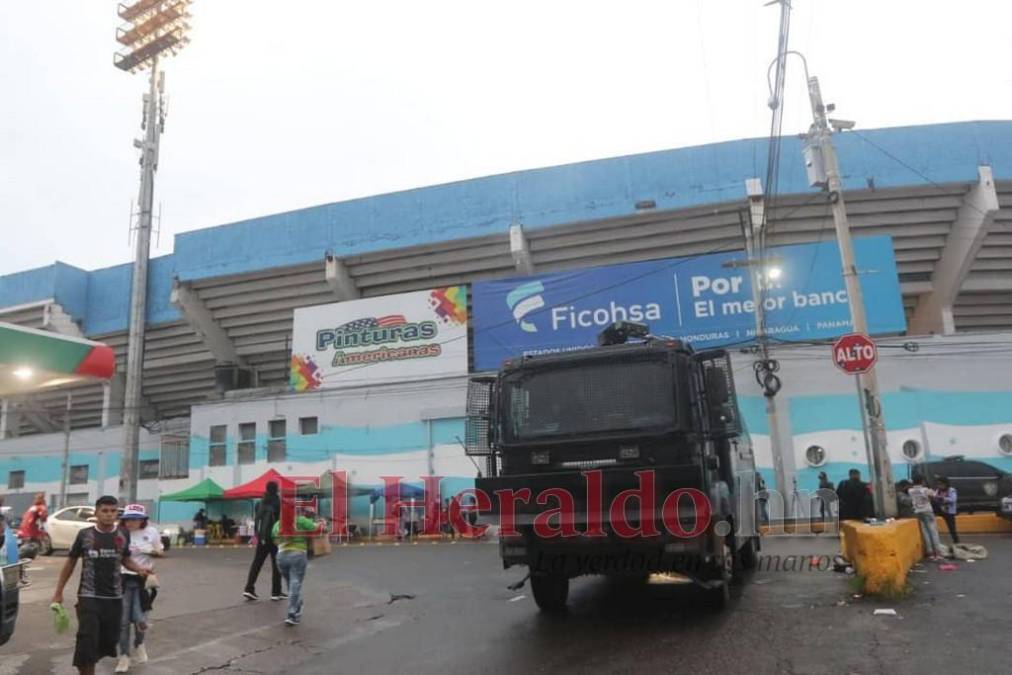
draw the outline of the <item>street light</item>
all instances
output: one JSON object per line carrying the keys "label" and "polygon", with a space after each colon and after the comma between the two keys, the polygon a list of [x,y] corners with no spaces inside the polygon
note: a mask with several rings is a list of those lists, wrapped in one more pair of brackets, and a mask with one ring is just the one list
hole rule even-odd
{"label": "street light", "polygon": [[31,379],[34,373],[30,367],[25,366],[21,366],[14,370],[13,373],[15,377],[23,381]]}
{"label": "street light", "polygon": [[124,71],[133,72],[154,66],[158,57],[165,52],[175,55],[189,40],[187,33],[190,27],[186,20],[190,17],[188,10],[191,0],[137,0],[131,4],[119,4],[118,15],[127,23],[117,29],[116,39],[128,49],[114,55],[114,65]]}
{"label": "street light", "polygon": [[188,41],[190,0],[136,0],[119,4],[117,13],[126,23],[117,30],[116,40],[127,49],[116,53],[113,60],[116,67],[129,73],[149,69],[149,92],[144,96],[143,139],[134,140],[134,145],[141,150],[141,177],[138,204],[137,236],[132,279],[123,421],[124,437],[120,479],[120,495],[129,503],[136,502],[139,439],[144,337],[145,333],[148,268],[153,215],[154,178],[158,163],[160,137],[164,129],[165,109],[163,98],[164,90],[164,73],[159,73],[159,58],[164,55],[175,55]]}

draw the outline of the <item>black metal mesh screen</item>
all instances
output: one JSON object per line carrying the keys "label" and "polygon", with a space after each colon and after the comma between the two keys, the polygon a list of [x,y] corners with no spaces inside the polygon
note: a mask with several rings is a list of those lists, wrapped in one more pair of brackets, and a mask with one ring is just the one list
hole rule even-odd
{"label": "black metal mesh screen", "polygon": [[490,381],[470,381],[468,388],[466,407],[465,442],[465,448],[468,455],[487,455],[492,451],[489,446],[490,410],[490,401],[494,384]]}
{"label": "black metal mesh screen", "polygon": [[717,431],[722,430],[730,431],[736,429],[740,426],[740,414],[736,404],[735,389],[730,359],[725,352],[721,356],[710,359],[704,359],[700,361],[704,384],[708,394],[715,388],[722,388],[726,394],[727,400],[726,404],[710,410],[710,423],[712,428]]}
{"label": "black metal mesh screen", "polygon": [[508,379],[505,402],[511,439],[518,441],[571,434],[577,435],[665,427],[677,421],[674,398],[674,384],[671,365],[660,361],[583,363],[578,367],[527,371]]}

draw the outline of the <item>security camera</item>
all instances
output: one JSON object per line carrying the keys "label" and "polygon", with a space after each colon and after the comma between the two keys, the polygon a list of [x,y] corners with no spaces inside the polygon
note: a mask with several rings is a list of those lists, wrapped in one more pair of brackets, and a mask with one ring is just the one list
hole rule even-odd
{"label": "security camera", "polygon": [[856,125],[856,122],[848,120],[828,119],[829,123],[833,129],[839,132],[840,131],[853,129]]}

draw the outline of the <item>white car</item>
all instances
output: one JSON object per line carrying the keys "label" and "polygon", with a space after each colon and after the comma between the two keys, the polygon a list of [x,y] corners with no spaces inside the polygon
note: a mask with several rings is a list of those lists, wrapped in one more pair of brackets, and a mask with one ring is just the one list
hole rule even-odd
{"label": "white car", "polygon": [[69,506],[58,510],[50,514],[45,524],[45,528],[49,536],[49,550],[44,546],[43,555],[49,555],[53,549],[70,549],[79,531],[95,524],[95,509],[90,506]]}
{"label": "white car", "polygon": [[[95,509],[90,506],[69,506],[52,513],[45,524],[45,529],[49,537],[49,541],[44,543],[43,555],[49,555],[55,549],[70,549],[79,531],[88,527],[95,523]],[[171,546],[179,544],[180,534],[180,526],[169,524],[161,527],[156,523],[150,522],[160,533],[164,549],[168,551]]]}

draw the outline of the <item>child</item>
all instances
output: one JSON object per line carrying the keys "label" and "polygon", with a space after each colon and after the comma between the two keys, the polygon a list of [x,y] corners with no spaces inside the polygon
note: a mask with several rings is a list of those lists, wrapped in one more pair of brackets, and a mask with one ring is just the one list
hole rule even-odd
{"label": "child", "polygon": [[924,476],[915,476],[914,485],[907,490],[912,502],[914,514],[918,518],[926,552],[930,560],[937,561],[941,559],[941,545],[934,513],[932,506],[933,492],[924,485]]}
{"label": "child", "polygon": [[82,564],[77,608],[78,626],[73,663],[82,675],[94,675],[96,663],[104,656],[115,657],[123,604],[121,567],[146,577],[152,569],[132,560],[126,532],[116,525],[118,499],[111,496],[102,496],[95,503],[96,524],[79,531],[60,572],[52,602],[62,605],[64,589],[79,559]]}
{"label": "child", "polygon": [[[145,632],[147,628],[145,579],[123,567],[123,591],[121,628],[119,644],[119,658],[114,672],[128,672],[132,663],[145,663],[148,659],[144,644]],[[129,546],[131,558],[141,565],[150,566],[150,555],[161,555],[163,548],[160,536],[156,528],[149,526],[145,506],[138,504],[131,504],[126,506],[120,518],[121,525],[129,532],[130,539]],[[130,632],[131,624],[134,628],[134,647],[132,660],[130,654]]]}

